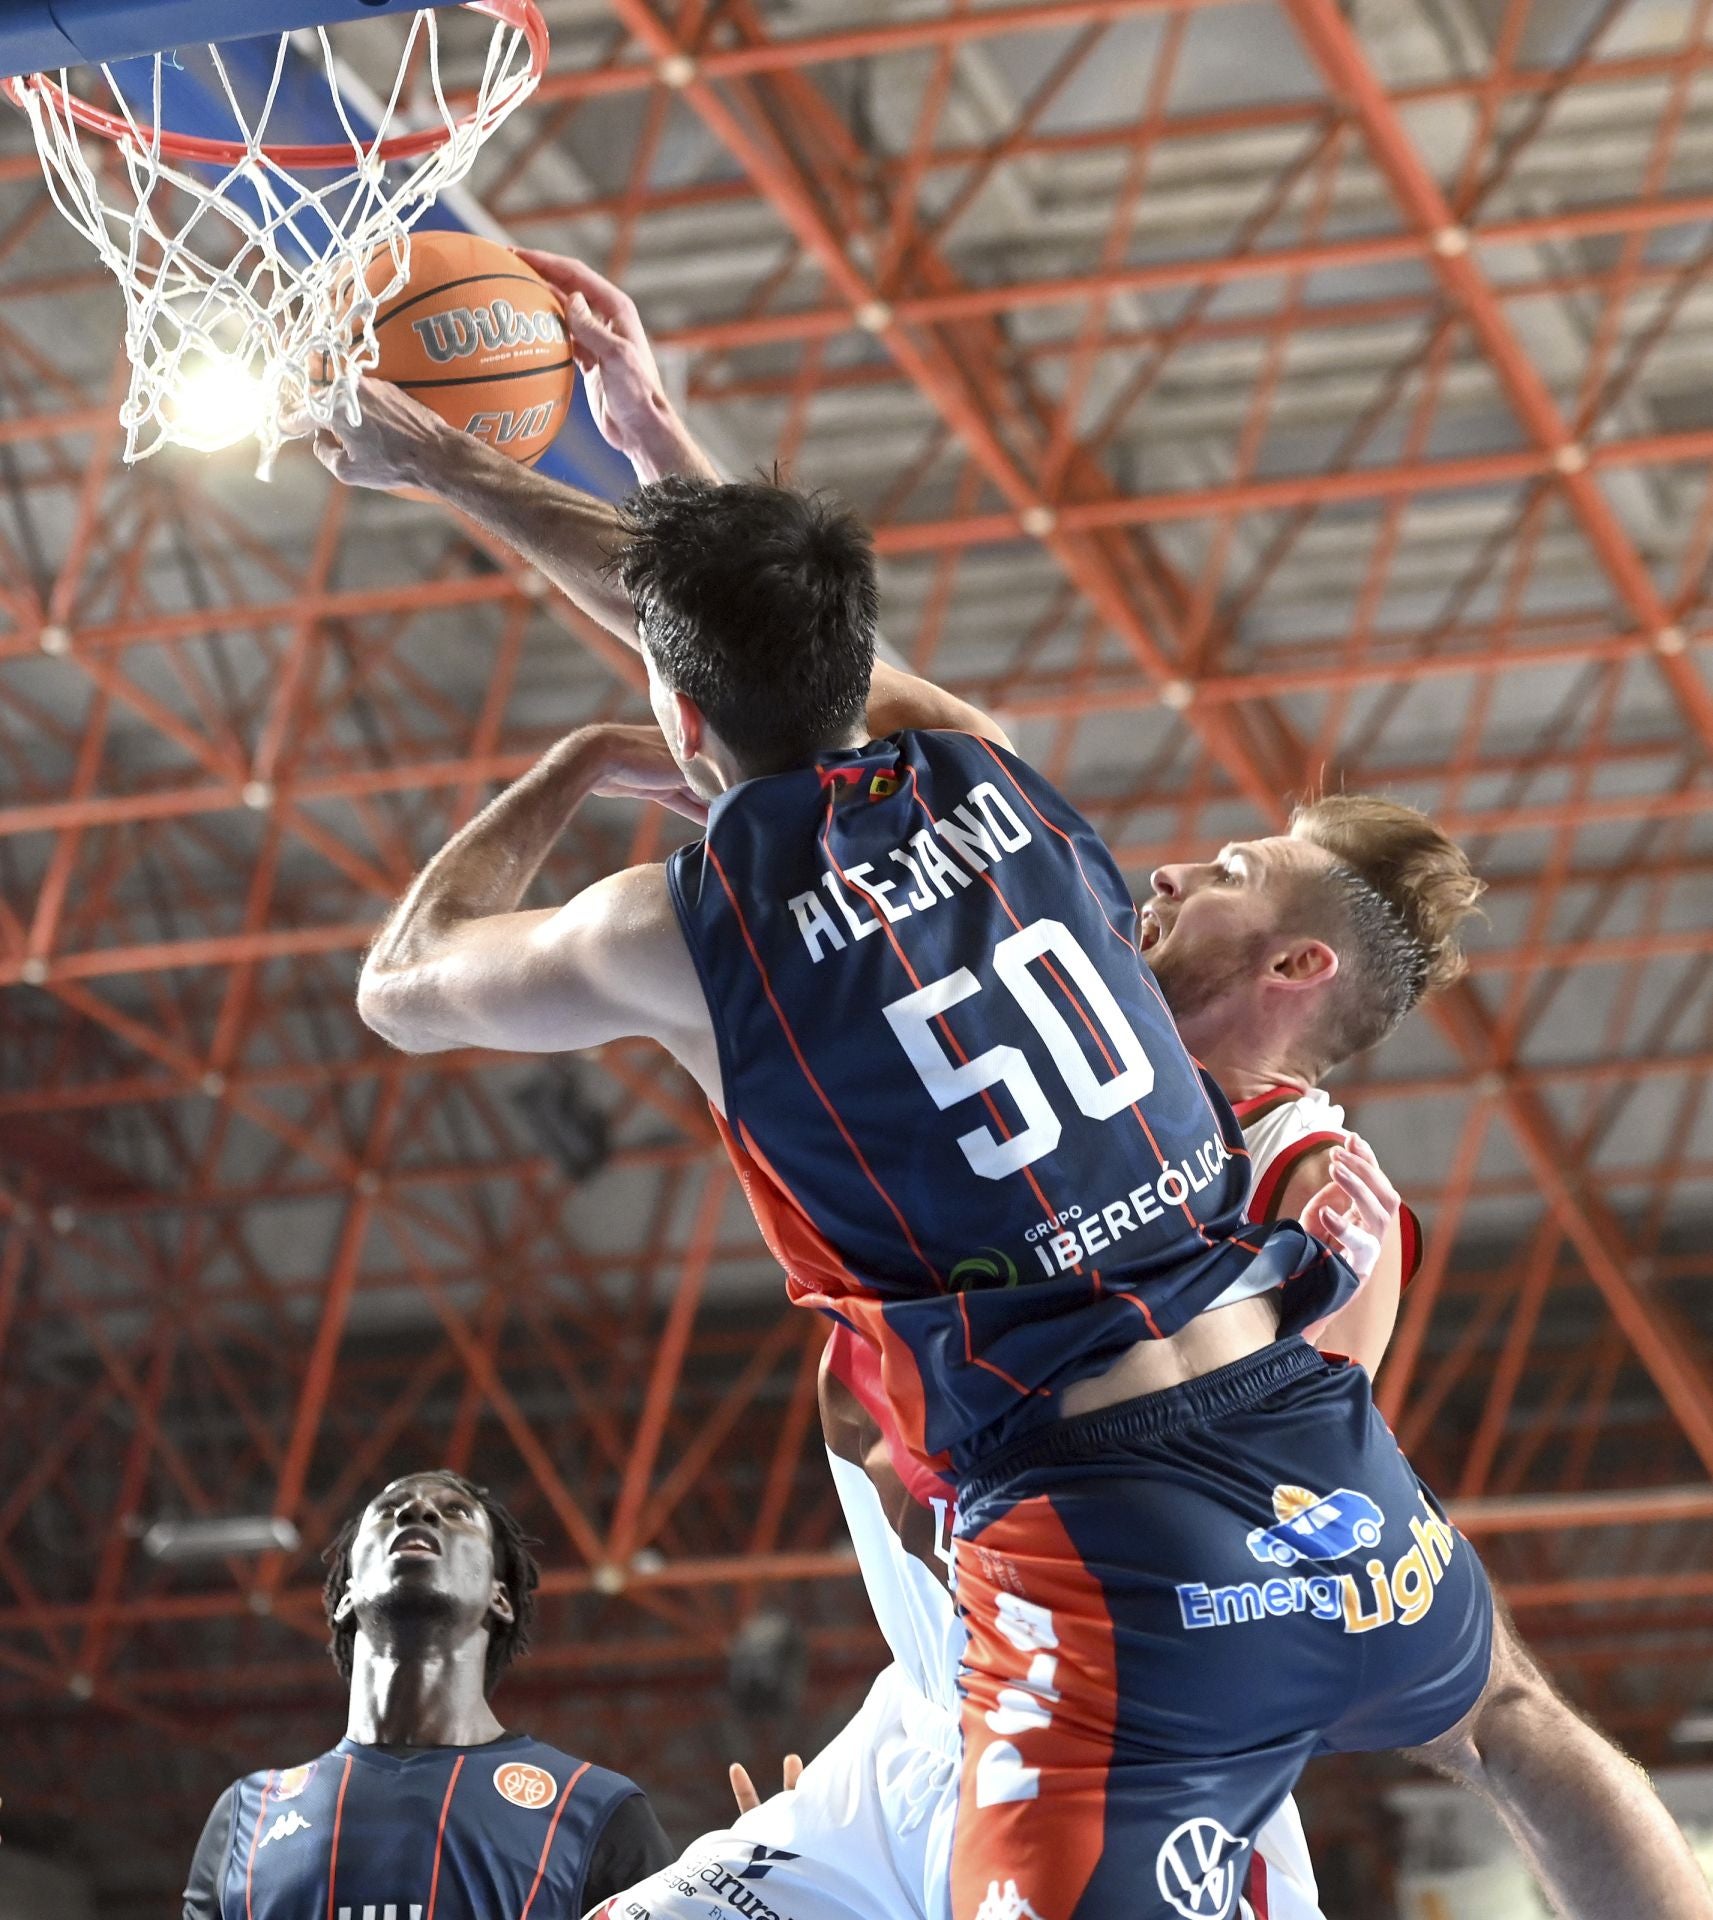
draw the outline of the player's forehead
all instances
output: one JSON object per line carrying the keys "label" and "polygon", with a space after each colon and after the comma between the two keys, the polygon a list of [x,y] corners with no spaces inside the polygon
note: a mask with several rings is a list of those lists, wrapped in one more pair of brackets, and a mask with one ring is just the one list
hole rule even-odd
{"label": "player's forehead", "polygon": [[426,1470],[401,1476],[390,1482],[371,1499],[367,1511],[375,1513],[394,1507],[414,1497],[428,1497],[438,1502],[461,1502],[486,1518],[484,1504],[453,1476],[437,1470]]}
{"label": "player's forehead", "polygon": [[1220,849],[1218,858],[1221,862],[1240,866],[1248,875],[1260,880],[1285,879],[1323,870],[1332,863],[1332,857],[1313,842],[1291,835],[1275,835],[1230,842]]}

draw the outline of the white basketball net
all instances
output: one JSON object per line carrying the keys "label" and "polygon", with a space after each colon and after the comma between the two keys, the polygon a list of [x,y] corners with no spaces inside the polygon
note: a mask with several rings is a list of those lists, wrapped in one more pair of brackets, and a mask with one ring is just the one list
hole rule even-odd
{"label": "white basketball net", "polygon": [[[398,74],[375,129],[353,125],[350,85],[324,28],[280,35],[264,100],[246,106],[217,44],[196,51],[196,71],[218,84],[246,155],[236,166],[183,160],[161,149],[162,67],[183,62],[189,50],[153,56],[153,102],[127,102],[108,67],[100,69],[129,131],[116,143],[80,127],[65,104],[64,85],[24,84],[16,93],[31,123],[51,194],[60,211],[93,244],[124,290],[132,376],[121,414],[128,463],[175,443],[207,450],[256,433],[264,477],[282,440],[281,416],[301,410],[326,425],[338,406],[355,418],[355,380],[379,355],[369,318],[406,280],[410,230],[441,193],[466,175],[487,136],[535,89],[528,40],[518,27],[500,22],[491,32],[476,100],[449,104],[442,81],[439,27],[433,10],[413,16]],[[294,173],[262,151],[270,118],[291,61],[314,62],[351,149],[348,167]],[[383,164],[377,156],[420,46],[446,139],[425,155]],[[392,271],[367,286],[362,269],[385,249]]]}

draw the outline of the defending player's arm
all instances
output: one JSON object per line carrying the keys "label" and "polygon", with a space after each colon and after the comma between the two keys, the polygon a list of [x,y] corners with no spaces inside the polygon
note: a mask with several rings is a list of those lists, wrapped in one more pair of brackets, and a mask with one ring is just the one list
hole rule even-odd
{"label": "defending player's arm", "polygon": [[596,881],[559,908],[519,911],[519,903],[581,803],[595,792],[651,798],[697,817],[701,808],[652,727],[589,727],[562,741],[461,831],[424,869],[381,931],[365,962],[358,987],[358,1009],[368,1025],[405,1052],[431,1052],[470,1045],[525,1052],[573,1051],[631,1035],[655,1038],[675,1054],[718,1099],[717,1059],[702,993],[674,914],[661,865],[631,868]]}
{"label": "defending player's arm", "polygon": [[[1324,1351],[1345,1355],[1374,1372],[1385,1354],[1396,1321],[1402,1289],[1404,1249],[1401,1201],[1368,1145],[1352,1136],[1352,1146],[1324,1148],[1303,1156],[1281,1189],[1274,1207],[1277,1218],[1295,1217],[1343,1256],[1363,1282],[1355,1296],[1328,1319],[1307,1331],[1306,1337]],[[1340,1215],[1353,1216],[1357,1239],[1339,1229]]]}

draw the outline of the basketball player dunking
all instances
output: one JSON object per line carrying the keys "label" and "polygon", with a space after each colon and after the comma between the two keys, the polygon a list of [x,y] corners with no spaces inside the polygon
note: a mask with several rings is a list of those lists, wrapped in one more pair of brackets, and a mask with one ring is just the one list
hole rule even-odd
{"label": "basketball player dunking", "polygon": [[[955,1915],[1186,1912],[1238,1876],[1254,1833],[1316,1747],[1417,1745],[1477,1719],[1508,1675],[1488,1662],[1492,1609],[1479,1565],[1414,1479],[1369,1403],[1365,1372],[1324,1362],[1294,1334],[1341,1304],[1353,1277],[1290,1222],[1249,1226],[1247,1151],[1232,1115],[1185,1056],[1134,944],[1135,912],[1105,849],[1053,791],[981,732],[873,734],[864,719],[876,602],[866,541],[851,523],[780,488],[676,483],[639,495],[624,529],[621,573],[672,761],[630,729],[597,729],[558,748],[432,862],[376,944],[363,978],[364,1015],[400,1044],[560,1050],[637,1032],[663,1041],[704,1085],[798,1300],[825,1309],[864,1339],[904,1453],[957,1478],[959,1605],[964,1617],[963,1766],[951,1872]],[[584,794],[613,788],[712,806],[707,837],[670,864],[611,876],[556,912],[517,913],[517,901]],[[317,449],[343,479],[427,486],[480,512],[470,456],[400,395],[371,390],[363,423]],[[612,524],[595,504],[535,495],[534,551],[557,552],[583,603],[629,624],[597,567]],[[1370,1160],[1334,1150],[1346,1215],[1326,1196],[1310,1217],[1353,1255],[1389,1212]],[[1650,1910],[1695,1913],[1687,1852],[1651,1834],[1645,1858],[1620,1862]],[[1260,1577],[1303,1560],[1325,1572]]]}

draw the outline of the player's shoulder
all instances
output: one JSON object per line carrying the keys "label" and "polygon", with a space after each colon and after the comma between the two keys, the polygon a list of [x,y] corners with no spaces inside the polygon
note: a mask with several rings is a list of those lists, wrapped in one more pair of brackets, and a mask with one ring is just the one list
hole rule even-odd
{"label": "player's shoulder", "polygon": [[521,1735],[496,1762],[496,1772],[502,1772],[507,1765],[537,1768],[553,1780],[557,1794],[563,1794],[568,1786],[579,1797],[602,1795],[621,1797],[640,1791],[635,1782],[627,1776],[593,1762],[584,1757],[528,1735]]}
{"label": "player's shoulder", "polygon": [[339,1755],[334,1750],[312,1758],[262,1766],[240,1777],[227,1790],[234,1798],[245,1792],[258,1799],[265,1790],[270,1805],[299,1799],[308,1792],[330,1765],[337,1764]]}
{"label": "player's shoulder", "polygon": [[1251,1162],[1250,1212],[1256,1219],[1269,1220],[1290,1209],[1286,1202],[1310,1181],[1314,1191],[1324,1182],[1327,1156],[1346,1136],[1344,1110],[1321,1089],[1277,1086],[1235,1103],[1233,1109],[1244,1135]]}

